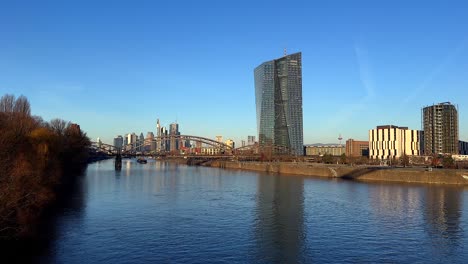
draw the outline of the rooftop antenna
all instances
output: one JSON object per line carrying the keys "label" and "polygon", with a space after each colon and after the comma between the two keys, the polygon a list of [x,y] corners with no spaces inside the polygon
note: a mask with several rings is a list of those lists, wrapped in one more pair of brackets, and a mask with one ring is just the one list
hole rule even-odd
{"label": "rooftop antenna", "polygon": [[284,56],[288,55],[287,54],[287,50],[288,49],[284,48]]}

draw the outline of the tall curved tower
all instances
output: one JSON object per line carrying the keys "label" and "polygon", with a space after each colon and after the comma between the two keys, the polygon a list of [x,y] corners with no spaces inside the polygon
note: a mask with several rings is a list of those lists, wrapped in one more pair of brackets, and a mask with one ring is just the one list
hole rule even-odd
{"label": "tall curved tower", "polygon": [[302,69],[301,52],[292,54],[270,61],[265,62],[254,69],[256,103],[257,125],[259,142],[260,146],[265,146],[270,145],[288,147],[292,154],[303,155],[303,122],[302,99]]}

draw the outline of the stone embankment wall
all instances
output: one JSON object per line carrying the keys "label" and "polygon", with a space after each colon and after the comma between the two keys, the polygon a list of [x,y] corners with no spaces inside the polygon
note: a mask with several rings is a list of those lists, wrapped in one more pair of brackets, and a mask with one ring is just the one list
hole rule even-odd
{"label": "stone embankment wall", "polygon": [[440,184],[468,185],[468,180],[463,178],[462,175],[468,175],[468,171],[463,170],[436,169],[429,171],[422,168],[401,168],[379,167],[357,167],[334,165],[300,163],[260,162],[246,162],[224,161],[214,161],[208,166],[230,169],[236,169],[269,172],[283,174],[335,178],[339,178],[362,181],[377,181],[396,182],[417,183]]}

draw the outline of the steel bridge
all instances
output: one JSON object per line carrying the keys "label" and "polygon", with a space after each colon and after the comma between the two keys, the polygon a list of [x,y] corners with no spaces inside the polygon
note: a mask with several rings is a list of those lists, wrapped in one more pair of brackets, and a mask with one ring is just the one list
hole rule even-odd
{"label": "steel bridge", "polygon": [[[250,155],[262,153],[267,153],[284,154],[288,155],[292,152],[287,147],[281,146],[260,146],[257,144],[250,145],[234,148],[222,142],[219,142],[215,140],[203,137],[190,135],[168,135],[166,136],[155,137],[154,139],[146,139],[142,142],[128,144],[121,147],[120,148],[106,143],[92,142],[92,148],[96,149],[109,155],[153,155],[155,156],[168,154],[168,150],[160,148],[163,146],[164,148],[166,143],[175,144],[175,142],[187,141],[196,142],[202,145],[207,145],[217,150],[217,153],[213,154],[208,154],[205,156],[210,156],[222,154],[223,156],[230,155],[232,156],[237,155]],[[145,147],[151,146],[153,143],[157,145],[151,150],[146,150]],[[185,153],[184,155],[191,154],[189,153]]]}
{"label": "steel bridge", "polygon": [[[99,150],[111,155],[120,154],[124,155],[128,154],[129,155],[134,154],[138,152],[145,153],[152,152],[150,153],[158,154],[167,152],[167,149],[161,149],[161,146],[166,146],[167,143],[174,144],[176,142],[187,141],[196,142],[202,145],[207,145],[219,150],[219,153],[232,154],[234,149],[230,146],[222,142],[219,142],[215,140],[203,137],[190,135],[168,135],[166,136],[155,137],[154,139],[146,139],[142,142],[128,144],[121,147],[120,148],[113,145],[108,144],[100,142],[92,142],[92,147]],[[141,150],[148,146],[151,146],[152,144],[156,144],[155,150],[149,151]]]}

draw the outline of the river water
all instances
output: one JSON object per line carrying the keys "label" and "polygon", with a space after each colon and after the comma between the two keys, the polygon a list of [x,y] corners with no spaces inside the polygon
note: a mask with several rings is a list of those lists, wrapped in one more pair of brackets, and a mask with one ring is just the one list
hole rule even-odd
{"label": "river water", "polygon": [[188,166],[151,160],[146,164],[139,164],[134,160],[123,160],[122,172],[115,172],[112,159],[89,165],[77,191],[72,196],[72,201],[62,208],[50,232],[48,245],[38,253],[35,260],[45,263],[344,263],[388,262],[395,263],[468,263],[468,189],[461,187],[376,183],[368,183],[297,176],[283,176],[254,172]]}

